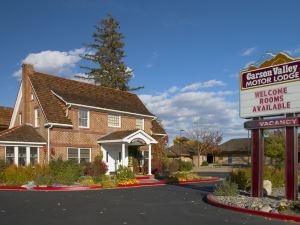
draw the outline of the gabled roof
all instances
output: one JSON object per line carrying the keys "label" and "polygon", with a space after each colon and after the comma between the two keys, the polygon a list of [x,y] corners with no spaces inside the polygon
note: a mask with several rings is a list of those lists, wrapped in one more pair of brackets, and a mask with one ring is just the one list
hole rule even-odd
{"label": "gabled roof", "polygon": [[151,127],[152,134],[159,134],[164,135],[162,134],[166,135],[167,134],[165,130],[160,123],[161,122],[159,122],[156,120],[152,120],[152,129]]}
{"label": "gabled roof", "polygon": [[36,131],[36,129],[29,125],[24,125],[16,127],[6,130],[2,132],[0,132],[0,143],[33,143],[46,144],[46,142],[44,138]]}
{"label": "gabled roof", "polygon": [[143,144],[157,144],[157,141],[152,137],[142,130],[126,130],[122,131],[118,131],[112,132],[99,138],[97,141],[99,142],[97,143],[112,143],[117,142],[115,143],[121,142],[130,143],[135,140],[140,139],[145,143]]}
{"label": "gabled roof", "polygon": [[47,122],[65,124],[71,124],[71,122],[65,115],[64,107],[66,102],[67,103],[77,106],[96,107],[94,108],[113,110],[120,112],[129,113],[154,117],[154,115],[149,111],[138,97],[138,96],[132,93],[104,87],[59,77],[37,72],[29,75],[31,83],[41,104],[47,120]]}
{"label": "gabled roof", "polygon": [[248,152],[250,148],[251,151],[251,139],[245,138],[235,138],[237,139],[232,139],[220,145],[220,148],[222,153],[231,152]]}
{"label": "gabled roof", "polygon": [[174,145],[166,149],[167,156],[188,156],[190,157],[195,154],[195,149],[189,145],[183,143],[181,144],[174,144]]}
{"label": "gabled roof", "polygon": [[13,112],[13,108],[6,107],[0,106],[0,127],[8,127],[10,123]]}

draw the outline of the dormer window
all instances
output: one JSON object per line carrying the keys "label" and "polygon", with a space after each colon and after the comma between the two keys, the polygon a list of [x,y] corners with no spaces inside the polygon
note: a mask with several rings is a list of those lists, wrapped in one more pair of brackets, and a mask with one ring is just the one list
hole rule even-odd
{"label": "dormer window", "polygon": [[79,109],[79,127],[82,128],[89,128],[89,120],[90,122],[89,116],[90,114],[88,110],[84,109]]}
{"label": "dormer window", "polygon": [[116,114],[109,114],[108,117],[108,126],[111,127],[115,127],[120,128],[121,126],[121,116]]}
{"label": "dormer window", "polygon": [[144,119],[140,118],[136,118],[136,129],[144,130]]}

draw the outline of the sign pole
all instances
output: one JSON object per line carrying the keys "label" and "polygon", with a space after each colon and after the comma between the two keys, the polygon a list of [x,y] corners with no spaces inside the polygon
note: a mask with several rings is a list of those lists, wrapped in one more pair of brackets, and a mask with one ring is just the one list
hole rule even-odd
{"label": "sign pole", "polygon": [[[252,168],[251,166],[252,172],[252,180],[251,193],[252,197],[263,197],[263,183],[264,163],[264,140],[263,129],[255,129],[253,130],[252,131],[252,151],[251,158]],[[259,118],[255,118],[256,120]]]}
{"label": "sign pole", "polygon": [[[296,200],[298,196],[298,143],[298,139],[297,128],[295,127],[286,127],[286,147],[285,172],[286,198],[289,200]],[[287,117],[294,116],[292,115],[287,115]]]}

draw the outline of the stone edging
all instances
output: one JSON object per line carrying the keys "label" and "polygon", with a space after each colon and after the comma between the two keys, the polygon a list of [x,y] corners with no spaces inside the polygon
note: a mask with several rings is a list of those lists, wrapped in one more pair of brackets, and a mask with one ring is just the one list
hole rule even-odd
{"label": "stone edging", "polygon": [[239,212],[266,217],[280,220],[300,222],[300,217],[290,215],[273,213],[264,212],[256,210],[248,209],[230,205],[222,203],[218,201],[214,198],[212,194],[208,194],[207,197],[207,202],[212,205],[226,209],[227,209]]}
{"label": "stone edging", "polygon": [[[0,191],[3,190],[20,190],[24,191],[28,190],[39,191],[79,191],[92,190],[96,190],[103,189],[102,186],[95,186],[85,187],[81,186],[77,187],[72,186],[66,187],[33,187],[32,189],[28,189],[24,187],[18,186],[0,186]],[[212,178],[210,179],[200,180],[180,181],[176,183],[172,183],[163,181],[147,183],[142,183],[123,185],[119,185],[115,188],[127,188],[136,187],[155,186],[171,184],[177,184],[198,183],[204,183],[221,181],[223,179],[217,178]]]}

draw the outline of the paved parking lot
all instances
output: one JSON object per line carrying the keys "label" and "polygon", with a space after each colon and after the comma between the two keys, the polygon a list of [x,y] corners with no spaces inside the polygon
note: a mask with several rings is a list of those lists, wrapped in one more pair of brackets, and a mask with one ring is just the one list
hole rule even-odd
{"label": "paved parking lot", "polygon": [[145,224],[170,225],[187,225],[200,224],[207,225],[212,224],[216,225],[223,224],[286,224],[286,222],[266,219],[259,217],[241,214],[218,208],[209,205],[204,202],[203,198],[212,188],[211,184],[187,184],[183,185],[170,185],[155,187],[145,187],[126,189],[103,190],[97,191],[61,192],[40,192],[0,191],[0,225],[57,225],[61,224],[68,225],[97,225],[101,224],[106,225],[141,225]]}

